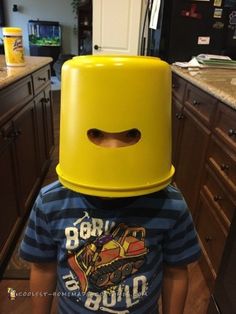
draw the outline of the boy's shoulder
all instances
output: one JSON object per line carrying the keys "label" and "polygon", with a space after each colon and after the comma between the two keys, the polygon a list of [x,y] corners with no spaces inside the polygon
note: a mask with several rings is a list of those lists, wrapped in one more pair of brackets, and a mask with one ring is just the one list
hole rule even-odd
{"label": "boy's shoulder", "polygon": [[68,189],[61,184],[60,181],[56,181],[52,183],[51,183],[46,186],[42,187],[40,191],[39,196],[43,203],[45,203],[56,200],[59,201],[63,199],[75,198],[80,198],[81,196],[81,194]]}
{"label": "boy's shoulder", "polygon": [[184,202],[184,199],[182,194],[178,188],[172,185],[168,185],[165,189],[162,190],[165,194],[168,199],[170,199],[183,200]]}
{"label": "boy's shoulder", "polygon": [[59,180],[55,181],[41,188],[41,194],[43,195],[47,195],[48,193],[55,192],[61,190],[65,189],[64,188],[61,183],[60,183]]}
{"label": "boy's shoulder", "polygon": [[188,212],[188,207],[184,198],[182,194],[178,188],[172,185],[168,185],[168,186],[161,190],[147,195],[145,195],[139,199],[138,203],[145,206],[145,204],[150,208],[158,210],[160,214],[176,215],[176,217],[178,217],[187,212]]}
{"label": "boy's shoulder", "polygon": [[172,185],[168,185],[168,186],[161,190],[147,195],[144,195],[144,198],[148,197],[147,198],[155,200],[167,200],[180,201],[184,203],[185,203],[184,197],[178,188]]}

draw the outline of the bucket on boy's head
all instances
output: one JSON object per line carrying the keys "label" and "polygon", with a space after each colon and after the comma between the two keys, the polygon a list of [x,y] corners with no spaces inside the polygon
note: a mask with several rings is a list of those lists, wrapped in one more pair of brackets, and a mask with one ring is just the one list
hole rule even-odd
{"label": "bucket on boy's head", "polygon": [[[56,169],[61,183],[66,187],[80,193],[104,197],[128,197],[146,194],[160,190],[169,184],[174,173],[174,168],[171,164],[171,71],[169,65],[157,58],[119,55],[115,56],[82,56],[76,57],[64,63],[62,69],[61,113],[60,134],[60,160]],[[89,134],[91,130],[100,130],[108,134],[119,134],[125,131],[138,130],[141,138],[134,144],[121,147],[105,147],[91,141]]]}
{"label": "bucket on boy's head", "polygon": [[5,55],[5,59],[7,66],[23,66],[25,65],[24,54],[23,44],[22,35],[22,30],[21,28],[11,27],[4,27],[3,30],[3,36]]}

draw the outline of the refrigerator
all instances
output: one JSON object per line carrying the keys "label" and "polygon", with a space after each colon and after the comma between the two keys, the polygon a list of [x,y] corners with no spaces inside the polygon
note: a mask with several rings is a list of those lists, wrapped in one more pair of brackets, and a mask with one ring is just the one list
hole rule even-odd
{"label": "refrigerator", "polygon": [[200,0],[196,1],[190,0],[146,0],[146,4],[144,7],[143,20],[143,24],[141,32],[141,42],[140,55],[157,56],[170,63],[177,61],[189,61],[193,57],[199,54],[206,54],[229,55],[232,59],[236,59],[236,32],[236,0]]}
{"label": "refrigerator", "polygon": [[223,44],[223,52],[224,54],[229,56],[233,59],[236,60],[236,0],[225,0],[224,4],[225,24],[225,28]]}

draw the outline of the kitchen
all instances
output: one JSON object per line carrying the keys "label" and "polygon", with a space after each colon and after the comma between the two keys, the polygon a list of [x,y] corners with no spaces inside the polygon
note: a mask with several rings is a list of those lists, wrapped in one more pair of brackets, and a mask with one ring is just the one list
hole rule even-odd
{"label": "kitchen", "polygon": [[[183,68],[173,66],[173,115],[174,113],[173,122],[173,128],[175,131],[173,135],[174,143],[176,149],[173,150],[174,155],[173,160],[174,164],[177,168],[176,182],[185,193],[185,197],[189,204],[193,214],[198,222],[204,221],[208,217],[209,221],[216,219],[215,227],[213,232],[220,230],[224,242],[227,235],[235,206],[235,133],[235,105],[234,70],[219,70],[213,69],[208,72],[204,70],[193,69],[189,71]],[[219,265],[220,257],[213,254],[213,261],[209,254],[209,250],[215,251],[220,250],[222,255],[222,242],[220,242],[221,248],[209,248],[213,243],[211,235],[205,234],[205,228],[200,223],[200,238],[207,239],[205,265],[203,267],[207,272],[208,284],[211,284]],[[226,167],[229,162],[232,169],[232,174],[227,175],[228,168],[225,175],[218,171],[219,156],[219,146],[225,148],[223,153],[227,160]],[[217,199],[216,213],[212,214],[207,207],[213,207],[211,198],[218,196],[218,190],[225,192],[224,197],[229,204],[226,208],[219,206],[220,201]],[[190,150],[188,145],[196,136],[196,142],[195,149]],[[216,157],[209,156],[209,151],[218,152]],[[189,182],[194,177],[194,189],[190,186]],[[216,196],[215,194],[215,185],[218,188]],[[197,206],[202,210],[197,213]],[[39,86],[38,92],[44,90]],[[205,210],[209,216],[204,216]],[[180,159],[186,161],[184,162],[179,162]],[[201,192],[201,198],[197,195]],[[217,260],[217,266],[215,263],[215,257]],[[226,134],[231,130],[230,135]],[[183,178],[183,174],[188,176]],[[32,72],[36,72],[34,68]]]}

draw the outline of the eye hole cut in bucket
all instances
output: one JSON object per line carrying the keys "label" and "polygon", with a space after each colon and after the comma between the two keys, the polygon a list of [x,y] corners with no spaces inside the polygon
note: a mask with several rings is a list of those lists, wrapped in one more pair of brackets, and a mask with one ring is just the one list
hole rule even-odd
{"label": "eye hole cut in bucket", "polygon": [[131,129],[120,132],[107,132],[103,130],[102,130],[94,128],[88,130],[87,135],[90,141],[96,145],[103,147],[112,148],[124,147],[133,145],[137,143],[141,138],[141,132],[136,128]]}

